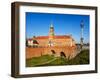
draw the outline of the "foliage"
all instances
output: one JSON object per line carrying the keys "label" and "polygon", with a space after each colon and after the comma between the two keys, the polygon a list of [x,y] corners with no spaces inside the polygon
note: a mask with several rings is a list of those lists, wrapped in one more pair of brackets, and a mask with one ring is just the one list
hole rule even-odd
{"label": "foliage", "polygon": [[85,51],[81,51],[75,58],[68,61],[68,63],[72,65],[73,64],[89,64],[89,50],[83,50]]}

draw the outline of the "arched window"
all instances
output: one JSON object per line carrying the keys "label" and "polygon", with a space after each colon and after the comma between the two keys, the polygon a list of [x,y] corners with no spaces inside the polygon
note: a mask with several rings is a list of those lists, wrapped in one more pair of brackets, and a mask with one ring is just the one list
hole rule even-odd
{"label": "arched window", "polygon": [[57,53],[53,50],[51,50],[51,51],[53,55]]}
{"label": "arched window", "polygon": [[62,57],[66,57],[65,53],[64,52],[60,52],[60,56]]}

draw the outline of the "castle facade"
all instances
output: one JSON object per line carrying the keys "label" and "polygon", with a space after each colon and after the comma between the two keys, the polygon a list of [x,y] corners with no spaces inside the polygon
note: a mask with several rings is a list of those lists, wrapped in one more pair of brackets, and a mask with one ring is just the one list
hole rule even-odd
{"label": "castle facade", "polygon": [[53,24],[51,24],[50,27],[49,31],[49,35],[47,36],[33,36],[33,38],[27,39],[26,42],[26,47],[27,45],[26,50],[26,56],[27,58],[36,57],[43,55],[49,54],[52,55],[59,56],[63,56],[67,58],[71,58],[75,57],[76,53],[77,53],[76,48],[77,50],[77,47],[75,43],[75,41],[72,37],[71,35],[55,35],[54,30]]}

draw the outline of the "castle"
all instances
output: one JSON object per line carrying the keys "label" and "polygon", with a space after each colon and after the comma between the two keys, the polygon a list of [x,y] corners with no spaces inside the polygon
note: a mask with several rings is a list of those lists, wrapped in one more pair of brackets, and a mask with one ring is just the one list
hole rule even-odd
{"label": "castle", "polygon": [[49,33],[49,35],[47,36],[33,36],[33,38],[27,39],[26,42],[26,47],[27,45],[26,50],[26,58],[38,57],[39,56],[49,54],[49,55],[53,55],[57,57],[62,56],[68,58],[72,58],[76,56],[77,52],[77,47],[75,43],[75,41],[72,37],[71,35],[55,35],[54,31],[54,27],[52,23],[50,26]]}

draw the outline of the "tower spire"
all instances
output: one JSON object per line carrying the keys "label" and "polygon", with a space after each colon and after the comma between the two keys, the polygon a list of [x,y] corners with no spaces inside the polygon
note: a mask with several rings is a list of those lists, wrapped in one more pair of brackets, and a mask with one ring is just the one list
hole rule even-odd
{"label": "tower spire", "polygon": [[51,21],[50,27],[53,27],[53,23]]}

